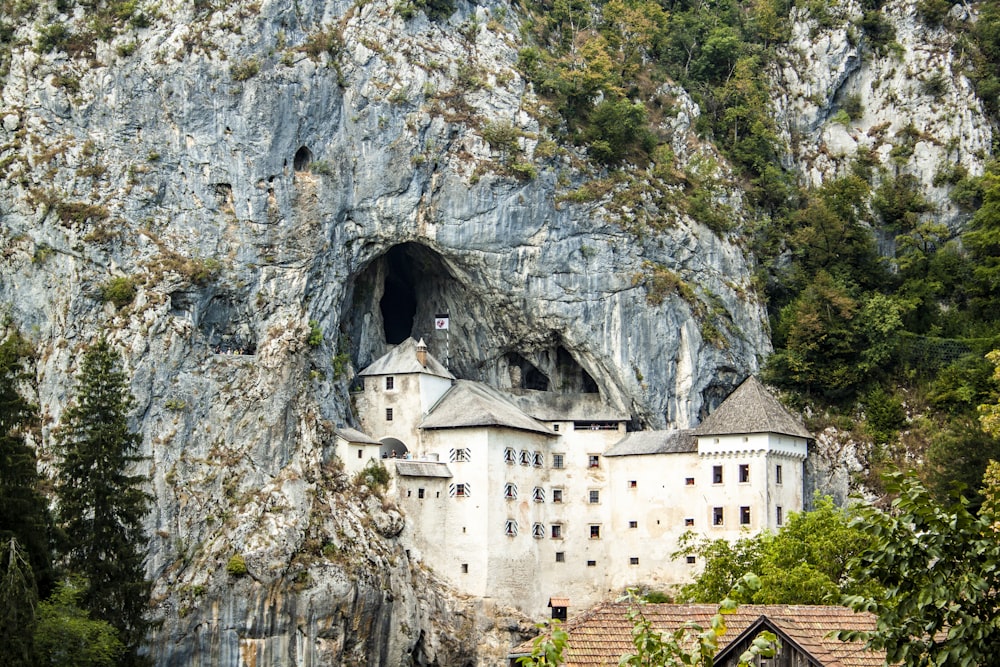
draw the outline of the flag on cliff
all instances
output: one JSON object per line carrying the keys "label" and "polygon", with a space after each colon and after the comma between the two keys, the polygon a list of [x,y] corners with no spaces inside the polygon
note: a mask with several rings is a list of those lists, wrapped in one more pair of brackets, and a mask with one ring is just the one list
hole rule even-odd
{"label": "flag on cliff", "polygon": [[449,330],[449,316],[447,313],[435,315],[435,330]]}

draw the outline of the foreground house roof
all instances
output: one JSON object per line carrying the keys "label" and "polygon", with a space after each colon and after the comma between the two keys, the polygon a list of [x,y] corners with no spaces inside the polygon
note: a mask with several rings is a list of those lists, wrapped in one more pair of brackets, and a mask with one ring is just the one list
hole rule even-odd
{"label": "foreground house roof", "polygon": [[524,412],[500,392],[484,384],[467,380],[457,380],[435,405],[420,425],[420,429],[436,429],[482,427],[502,427],[533,432],[555,437],[556,435],[543,424]]}
{"label": "foreground house roof", "polygon": [[432,355],[427,352],[425,365],[421,365],[417,356],[417,341],[410,337],[392,349],[360,372],[359,376],[398,375],[420,373],[442,377],[448,379],[455,379],[451,372]]}
{"label": "foreground house roof", "polygon": [[[867,650],[861,642],[844,643],[830,635],[839,630],[872,630],[875,626],[875,615],[856,612],[844,607],[812,605],[742,605],[732,614],[725,616],[727,631],[720,638],[716,664],[721,667],[736,664],[747,643],[762,630],[774,631],[782,641],[781,655],[796,654],[802,667],[879,667],[884,664],[884,653]],[[568,647],[566,651],[566,667],[601,667],[618,665],[620,657],[635,651],[631,640],[633,625],[628,618],[629,602],[603,603],[562,625],[568,636]],[[647,604],[642,606],[642,612],[656,631],[671,632],[691,622],[707,628],[718,609],[717,605],[693,604]],[[532,642],[528,640],[511,651],[511,658],[531,653]],[[776,659],[775,664],[785,664]]]}
{"label": "foreground house roof", "polygon": [[351,443],[368,444],[381,444],[379,441],[375,440],[366,434],[352,427],[337,427],[335,430],[336,435]]}
{"label": "foreground house roof", "polygon": [[773,433],[810,439],[813,437],[805,428],[801,421],[790,413],[755,377],[750,376],[725,399],[695,430],[696,436],[706,436],[761,433]]}

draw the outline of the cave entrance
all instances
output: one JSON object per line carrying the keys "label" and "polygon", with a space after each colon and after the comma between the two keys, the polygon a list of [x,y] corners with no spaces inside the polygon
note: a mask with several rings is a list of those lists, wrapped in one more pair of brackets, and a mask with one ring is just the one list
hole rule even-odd
{"label": "cave entrance", "polygon": [[410,243],[392,247],[384,257],[386,266],[383,295],[379,303],[383,321],[385,341],[390,344],[400,344],[409,337],[414,328],[414,321],[417,310],[417,297],[415,287],[419,277],[417,272],[418,264],[414,257],[416,244]]}
{"label": "cave entrance", "polygon": [[507,359],[512,389],[522,389],[544,391],[548,391],[550,382],[548,377],[532,363],[516,352],[507,353]]}
{"label": "cave entrance", "polygon": [[303,172],[308,170],[312,161],[312,154],[309,148],[303,145],[296,151],[293,161],[293,167],[296,172]]}

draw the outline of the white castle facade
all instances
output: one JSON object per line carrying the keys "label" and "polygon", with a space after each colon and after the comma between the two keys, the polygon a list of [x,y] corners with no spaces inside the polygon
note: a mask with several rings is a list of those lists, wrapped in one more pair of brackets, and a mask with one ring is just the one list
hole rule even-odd
{"label": "white castle facade", "polygon": [[689,557],[671,558],[683,534],[730,539],[780,527],[789,513],[803,509],[803,470],[810,433],[751,376],[694,430],[625,432],[628,416],[603,404],[598,394],[560,394],[528,390],[506,394],[481,383],[457,379],[419,343],[408,339],[361,372],[365,390],[355,398],[362,431],[339,428],[337,454],[351,473],[380,460],[394,473],[391,488],[407,518],[403,535],[411,555],[463,593],[511,605],[536,618],[571,607],[579,611],[635,585],[663,589],[690,581],[701,565]]}

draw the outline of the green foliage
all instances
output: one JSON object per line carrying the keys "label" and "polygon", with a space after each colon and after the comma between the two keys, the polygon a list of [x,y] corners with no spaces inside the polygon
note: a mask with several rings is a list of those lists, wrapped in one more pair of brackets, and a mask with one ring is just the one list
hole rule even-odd
{"label": "green foliage", "polygon": [[233,64],[230,69],[230,76],[234,81],[241,82],[248,80],[258,74],[260,70],[260,62],[255,58],[251,58]]}
{"label": "green foliage", "polygon": [[692,288],[675,272],[663,266],[644,260],[643,267],[643,272],[634,274],[632,278],[632,285],[644,285],[646,289],[646,296],[647,302],[653,305],[661,305],[666,299],[674,294],[678,295],[691,305],[697,305],[697,297]]}
{"label": "green foliage", "polygon": [[932,207],[922,195],[920,182],[918,178],[910,174],[904,174],[894,178],[886,178],[877,189],[873,198],[873,207],[880,216],[885,227],[895,231],[906,231],[914,229],[918,225],[920,214],[931,211]]}
{"label": "green foliage", "polygon": [[134,300],[136,293],[136,286],[133,278],[122,276],[117,276],[101,285],[100,291],[102,300],[106,302],[110,302],[114,304],[116,308],[121,308],[129,304]]}
{"label": "green foliage", "polygon": [[88,580],[81,597],[82,606],[97,619],[109,622],[117,628],[130,654],[141,642],[147,626],[144,615],[151,585],[146,581],[144,564],[146,543],[142,520],[148,512],[150,497],[143,489],[147,477],[129,472],[143,460],[138,454],[141,437],[130,429],[127,416],[134,404],[125,373],[121,369],[121,357],[103,337],[84,351],[72,402],[63,412],[56,435],[58,451],[61,455],[56,486],[60,523],[65,539],[66,566]]}
{"label": "green foliage", "polygon": [[[1000,437],[1000,401],[993,400],[987,403],[983,403],[978,406],[978,410],[980,415],[980,421],[983,431],[995,437]],[[1000,350],[995,350],[990,352],[987,356],[988,361],[994,366],[992,378],[996,383],[1000,384]]]}
{"label": "green foliage", "polygon": [[332,58],[337,58],[343,49],[343,38],[339,31],[331,27],[325,27],[322,29],[308,34],[305,41],[298,49],[305,53],[315,60],[325,53]]}
{"label": "green foliage", "polygon": [[368,464],[365,468],[357,472],[353,481],[356,486],[366,486],[376,491],[380,491],[386,487],[391,479],[389,471],[381,462],[372,460]]}
{"label": "green foliage", "polygon": [[890,393],[881,386],[877,386],[868,392],[864,399],[865,419],[865,429],[876,445],[885,445],[891,441],[906,423],[906,411],[899,396]]}
{"label": "green foliage", "polygon": [[90,204],[83,202],[58,202],[55,206],[56,214],[63,223],[68,225],[72,224],[81,225],[89,220],[97,222],[109,218],[109,213],[106,207],[100,205]]}
{"label": "green foliage", "polygon": [[846,112],[850,120],[858,120],[863,116],[864,112],[861,95],[857,93],[847,94],[842,105],[842,110]]}
{"label": "green foliage", "polygon": [[32,640],[35,624],[35,609],[38,599],[38,593],[32,569],[27,556],[15,536],[9,536],[0,541],[0,652],[4,657],[4,664],[13,667],[30,667],[35,664]]}
{"label": "green foliage", "polygon": [[119,665],[126,648],[120,640],[115,627],[107,621],[92,619],[89,613],[80,605],[89,587],[87,582],[76,579],[60,582],[50,599],[39,604],[37,625],[34,634],[34,643],[40,664],[56,667],[114,667]]}
{"label": "green foliage", "polygon": [[312,347],[317,347],[321,345],[324,339],[322,330],[318,320],[310,319],[309,322],[309,328],[310,330],[307,339],[307,343]]}
{"label": "green foliage", "polygon": [[948,13],[954,5],[950,0],[918,0],[916,7],[917,13],[921,20],[927,25],[931,27],[938,27],[943,23]]}
{"label": "green foliage", "polygon": [[69,36],[69,31],[65,24],[59,23],[52,23],[42,27],[38,30],[38,40],[36,44],[36,50],[40,53],[49,53],[58,50],[64,46]]}
{"label": "green foliage", "polygon": [[831,498],[818,496],[814,500],[815,509],[807,512],[790,514],[787,523],[775,534],[765,532],[753,537],[746,537],[731,543],[725,540],[696,540],[690,533],[682,539],[681,548],[674,556],[694,555],[704,559],[705,567],[696,580],[680,589],[680,599],[693,602],[708,602],[719,597],[721,591],[728,591],[750,572],[759,572],[760,587],[740,594],[735,598],[743,603],[766,604],[827,604],[842,593],[868,591],[873,589],[848,579],[848,564],[853,557],[868,547],[872,541],[867,535],[852,525],[852,512],[836,507]]}
{"label": "green foliage", "polygon": [[554,620],[549,623],[541,623],[536,625],[542,632],[534,639],[531,655],[517,658],[517,664],[521,667],[556,667],[564,663],[564,653],[567,647],[568,634],[562,629],[560,620]]}
{"label": "green foliage", "polygon": [[[886,664],[959,666],[992,664],[1000,638],[1000,626],[987,620],[1000,617],[1000,541],[996,536],[997,506],[988,500],[977,517],[969,511],[967,500],[953,495],[946,504],[938,502],[924,486],[912,478],[898,473],[887,476],[886,487],[896,496],[889,511],[869,506],[858,508],[857,527],[872,537],[871,547],[860,553],[852,565],[852,578],[859,582],[877,582],[884,587],[885,595],[848,595],[843,601],[856,610],[872,612],[878,617],[874,632],[840,632],[839,637],[848,641],[865,640],[874,648],[886,650]],[[986,497],[995,499],[997,464],[992,462]]]}
{"label": "green foliage", "polygon": [[1000,163],[995,162],[990,164],[981,180],[983,196],[982,204],[974,215],[962,240],[969,252],[973,267],[972,274],[973,281],[972,288],[973,305],[983,317],[996,320],[1000,314],[996,307],[1000,294]]}
{"label": "green foliage", "polygon": [[243,556],[239,554],[235,554],[229,558],[226,568],[228,574],[235,577],[242,577],[248,573],[246,562]]}

